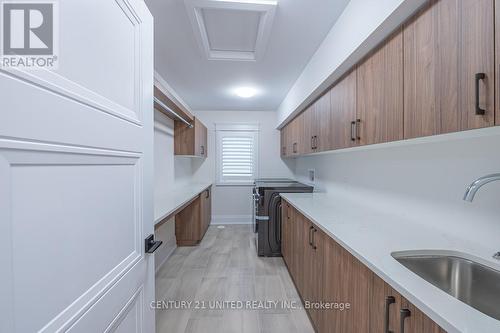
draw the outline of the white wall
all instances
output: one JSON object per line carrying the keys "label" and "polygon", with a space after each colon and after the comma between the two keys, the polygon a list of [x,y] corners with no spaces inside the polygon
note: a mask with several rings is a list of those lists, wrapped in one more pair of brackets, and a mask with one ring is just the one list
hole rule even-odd
{"label": "white wall", "polygon": [[459,237],[480,244],[483,239],[498,243],[498,249],[487,249],[492,252],[500,250],[500,182],[488,184],[479,191],[473,203],[464,202],[462,198],[466,188],[474,179],[487,174],[500,172],[500,128],[486,130],[495,134],[490,136],[473,138],[462,138],[445,141],[393,147],[389,144],[378,149],[362,151],[350,151],[309,157],[297,158],[295,173],[299,180],[305,180],[308,168],[315,168],[317,190],[329,192],[339,191],[348,196],[352,196],[363,205],[373,205],[380,209],[386,209],[418,223],[430,223],[437,232]]}
{"label": "white wall", "polygon": [[278,109],[278,125],[292,118],[315,99],[332,84],[337,80],[372,49],[384,39],[427,0],[351,0],[320,46],[304,69],[302,73],[292,87]]}
{"label": "white wall", "polygon": [[[210,180],[215,184],[216,178],[215,123],[226,122],[258,122],[260,126],[259,137],[259,160],[260,168],[259,177],[293,177],[293,160],[282,161],[280,157],[280,132],[274,128],[278,117],[276,112],[250,111],[198,111],[194,114],[208,127],[208,159],[204,160],[193,160],[194,179],[199,180]],[[251,223],[252,210],[251,193],[251,186],[214,186],[212,198],[213,205],[212,209],[213,223]]]}
{"label": "white wall", "polygon": [[[184,183],[191,181],[193,173],[192,162],[190,158],[174,157],[174,122],[169,118],[160,112],[155,110],[154,119],[154,193],[155,205],[161,194],[170,190],[175,186],[180,186]],[[160,226],[155,232],[155,239],[163,241],[163,245],[156,251],[155,256],[156,267],[159,267],[172,252],[176,248],[175,227],[174,218]]]}

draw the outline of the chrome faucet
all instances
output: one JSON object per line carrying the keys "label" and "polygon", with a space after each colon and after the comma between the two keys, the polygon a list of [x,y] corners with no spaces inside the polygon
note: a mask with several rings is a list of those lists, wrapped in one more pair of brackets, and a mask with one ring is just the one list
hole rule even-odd
{"label": "chrome faucet", "polygon": [[[500,181],[500,173],[495,173],[497,174],[492,174],[481,177],[476,180],[468,186],[464,195],[463,200],[470,202],[472,202],[478,190],[484,185],[491,182],[496,181]],[[493,259],[500,260],[500,252],[498,252],[493,255]]]}
{"label": "chrome faucet", "polygon": [[481,177],[476,180],[468,186],[464,195],[463,200],[470,202],[472,202],[478,190],[484,185],[491,182],[496,181],[500,181],[500,173],[495,173],[497,174],[492,174]]}

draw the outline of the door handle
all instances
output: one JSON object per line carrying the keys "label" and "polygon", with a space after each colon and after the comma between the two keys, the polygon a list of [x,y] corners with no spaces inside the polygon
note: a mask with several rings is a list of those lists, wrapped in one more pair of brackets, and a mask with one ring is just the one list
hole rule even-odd
{"label": "door handle", "polygon": [[393,333],[393,332],[389,330],[390,316],[390,305],[395,303],[395,297],[391,296],[387,296],[385,300],[385,319],[384,332],[387,333]]}
{"label": "door handle", "polygon": [[312,240],[312,246],[315,251],[317,248],[316,244],[315,243],[315,236],[314,238],[316,231],[317,233],[317,229],[313,227]]}
{"label": "door handle", "polygon": [[152,234],[145,239],[145,253],[153,254],[162,244],[162,241],[155,241],[154,239],[154,235]]}
{"label": "door handle", "polygon": [[315,147],[314,146],[314,136],[311,136],[311,149],[312,151]]}
{"label": "door handle", "polygon": [[412,317],[411,316],[411,311],[408,309],[401,309],[400,312],[400,333],[404,333],[405,331],[405,322],[406,318]]}
{"label": "door handle", "polygon": [[361,129],[361,119],[357,119],[356,122],[356,128],[355,130],[356,134],[356,138],[357,140],[361,140],[361,135],[360,137]]}
{"label": "door handle", "polygon": [[315,228],[312,226],[310,226],[309,233],[309,244],[312,248],[313,245],[312,236],[312,230]]}
{"label": "door handle", "polygon": [[356,123],[355,121],[351,121],[351,141],[356,141],[355,133]]}
{"label": "door handle", "polygon": [[206,198],[208,199],[210,196],[210,191],[208,188],[206,191]]}
{"label": "door handle", "polygon": [[475,104],[475,111],[476,115],[485,115],[486,111],[486,110],[481,108],[480,105],[480,86],[479,88],[480,81],[485,79],[486,77],[485,73],[476,73],[475,76],[475,99],[476,97]]}

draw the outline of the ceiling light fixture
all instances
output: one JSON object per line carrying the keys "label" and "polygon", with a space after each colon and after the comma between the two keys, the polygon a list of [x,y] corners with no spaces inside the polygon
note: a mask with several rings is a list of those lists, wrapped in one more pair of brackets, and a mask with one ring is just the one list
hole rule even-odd
{"label": "ceiling light fixture", "polygon": [[238,87],[240,88],[236,88],[234,91],[236,95],[242,98],[249,98],[254,96],[257,94],[257,90],[255,88],[247,87]]}

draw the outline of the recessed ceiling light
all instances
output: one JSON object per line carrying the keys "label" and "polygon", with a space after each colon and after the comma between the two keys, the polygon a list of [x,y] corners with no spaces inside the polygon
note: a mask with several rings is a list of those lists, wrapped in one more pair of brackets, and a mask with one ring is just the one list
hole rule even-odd
{"label": "recessed ceiling light", "polygon": [[257,94],[257,90],[255,88],[247,87],[239,87],[234,90],[234,93],[238,96],[242,98],[249,98],[254,96]]}

